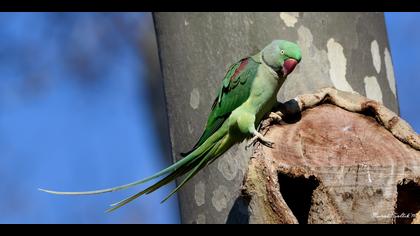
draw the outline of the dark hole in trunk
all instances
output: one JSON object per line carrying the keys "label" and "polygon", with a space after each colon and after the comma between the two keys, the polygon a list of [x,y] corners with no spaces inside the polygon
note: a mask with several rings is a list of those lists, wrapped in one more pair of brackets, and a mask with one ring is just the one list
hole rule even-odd
{"label": "dark hole in trunk", "polygon": [[396,215],[395,222],[397,224],[410,224],[414,219],[416,213],[420,211],[420,185],[411,180],[404,179],[401,183],[397,185],[397,192],[398,194],[397,199],[395,217]]}
{"label": "dark hole in trunk", "polygon": [[288,175],[283,173],[279,173],[278,178],[280,187],[280,191],[285,201],[297,219],[300,224],[308,224],[308,219],[309,211],[311,207],[312,194],[319,184],[319,181],[313,176],[306,178],[303,176],[297,176],[299,177]]}

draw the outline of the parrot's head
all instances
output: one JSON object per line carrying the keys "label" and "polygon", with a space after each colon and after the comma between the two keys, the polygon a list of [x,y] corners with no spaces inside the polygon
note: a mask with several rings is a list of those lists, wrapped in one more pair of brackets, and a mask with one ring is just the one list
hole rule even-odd
{"label": "parrot's head", "polygon": [[294,43],[284,40],[274,40],[262,50],[262,58],[265,63],[275,71],[276,71],[279,76],[284,78],[292,72],[296,66],[301,60],[301,51],[298,45]]}

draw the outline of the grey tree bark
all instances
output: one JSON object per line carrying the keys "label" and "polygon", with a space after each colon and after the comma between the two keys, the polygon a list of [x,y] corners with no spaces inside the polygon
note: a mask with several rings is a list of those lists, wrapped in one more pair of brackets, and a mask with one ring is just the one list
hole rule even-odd
{"label": "grey tree bark", "polygon": [[[362,95],[380,102],[398,114],[398,104],[392,64],[383,13],[272,13],[154,13],[154,19],[166,97],[172,153],[174,161],[181,159],[179,153],[190,149],[202,133],[212,103],[219,85],[229,66],[240,59],[254,54],[275,39],[284,39],[296,42],[302,49],[303,60],[285,82],[278,95],[278,101],[286,101],[300,94],[313,92],[324,87],[335,87],[340,90],[357,92]],[[235,146],[215,162],[203,170],[195,177],[179,192],[180,206],[183,223],[249,223],[249,218],[246,203],[243,199],[238,197],[241,192],[241,186],[252,151],[244,149],[245,142]]]}

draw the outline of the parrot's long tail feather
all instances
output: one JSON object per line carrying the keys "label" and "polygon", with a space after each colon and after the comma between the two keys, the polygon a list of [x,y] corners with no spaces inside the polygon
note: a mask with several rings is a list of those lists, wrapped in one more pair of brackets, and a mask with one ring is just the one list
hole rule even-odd
{"label": "parrot's long tail feather", "polygon": [[[148,194],[165,185],[176,179],[178,177],[188,173],[188,174],[178,186],[167,196],[163,199],[161,203],[165,202],[168,199],[174,194],[186,183],[210,162],[214,160],[222,154],[228,148],[225,144],[227,139],[222,139],[212,144],[205,152],[201,153],[188,163],[178,169],[158,182],[146,189],[123,200],[119,202],[112,204],[110,209],[107,210],[107,212],[111,212],[125,205],[139,197],[145,194]],[[188,157],[196,152],[192,152]]]}
{"label": "parrot's long tail feather", "polygon": [[151,176],[131,183],[124,185],[114,187],[110,188],[90,191],[76,192],[55,191],[43,189],[39,188],[40,191],[42,191],[53,194],[64,195],[89,195],[98,194],[117,191],[125,189],[144,183],[161,176],[172,172],[176,170],[182,166],[188,163],[192,160],[193,160],[195,156],[193,155],[189,155],[181,160],[166,168]]}
{"label": "parrot's long tail feather", "polygon": [[141,195],[148,194],[169,183],[178,177],[183,175],[183,174],[187,173],[190,168],[187,168],[191,165],[185,165],[176,170],[158,182],[144,190],[121,201],[118,202],[110,205],[113,207],[109,209],[105,212],[110,212],[115,210],[124,205],[141,196]]}
{"label": "parrot's long tail feather", "polygon": [[39,189],[40,190],[51,194],[68,195],[88,195],[112,192],[125,189],[138,185],[167,174],[167,176],[144,190],[119,202],[112,204],[110,209],[107,210],[107,212],[113,211],[123,206],[144,194],[148,194],[169,183],[181,176],[188,173],[187,177],[161,202],[165,201],[174,194],[189,180],[194,176],[203,168],[225,152],[234,143],[230,141],[229,135],[224,132],[217,132],[212,135],[203,143],[197,147],[190,153],[182,159],[170,166],[149,177],[128,184],[105,189],[91,191],[77,192],[64,192]]}

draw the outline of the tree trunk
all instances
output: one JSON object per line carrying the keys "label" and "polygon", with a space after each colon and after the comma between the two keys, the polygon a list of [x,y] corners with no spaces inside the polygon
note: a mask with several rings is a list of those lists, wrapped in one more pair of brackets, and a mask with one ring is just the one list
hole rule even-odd
{"label": "tree trunk", "polygon": [[257,144],[249,164],[243,190],[243,197],[249,204],[249,222],[258,223],[414,223],[419,222],[420,206],[420,138],[404,120],[381,104],[354,93],[342,92],[328,87],[313,94],[299,95],[297,99],[286,103],[279,109],[285,114],[289,109],[302,111],[298,120],[276,124],[269,118],[263,121],[261,132],[277,144],[271,149]]}
{"label": "tree trunk", "polygon": [[[190,149],[201,135],[212,103],[222,79],[230,65],[244,57],[255,54],[274,39],[284,39],[296,42],[302,49],[302,62],[284,83],[278,95],[278,100],[284,102],[300,94],[315,92],[320,88],[332,86],[345,91],[354,91],[380,102],[398,114],[398,106],[392,65],[386,33],[383,13],[292,13],[153,13],[158,43],[166,98],[173,161],[181,159],[179,153]],[[245,174],[254,161],[249,162],[253,150],[244,150],[245,142],[235,146],[215,162],[203,170],[195,177],[179,192],[180,206],[183,223],[233,223],[270,222],[262,209],[247,207],[252,199],[240,197],[245,192],[246,197],[253,195],[240,190]],[[290,217],[278,222],[297,223],[297,217],[293,218],[293,213],[285,211]],[[315,188],[319,180],[314,179],[309,184],[310,188]],[[295,184],[294,180],[283,178],[290,187]],[[331,112],[331,108],[322,108],[314,113],[318,113],[326,109]],[[352,222],[350,218],[346,218],[344,222]],[[268,189],[258,189],[265,193]],[[321,222],[314,219],[309,222]],[[341,184],[358,184],[348,182]],[[334,170],[330,174],[334,176]]]}

